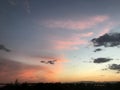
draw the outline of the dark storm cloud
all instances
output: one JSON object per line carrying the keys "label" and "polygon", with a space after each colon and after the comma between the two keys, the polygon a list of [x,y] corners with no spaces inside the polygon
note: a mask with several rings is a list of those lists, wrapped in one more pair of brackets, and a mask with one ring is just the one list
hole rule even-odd
{"label": "dark storm cloud", "polygon": [[96,52],[103,50],[100,48],[98,48],[93,51]]}
{"label": "dark storm cloud", "polygon": [[9,52],[12,51],[4,46],[5,45],[0,44],[0,50],[7,51],[5,52]]}
{"label": "dark storm cloud", "polygon": [[103,63],[108,62],[114,59],[108,58],[96,58],[96,60],[95,58],[93,62],[96,63]]}
{"label": "dark storm cloud", "polygon": [[94,47],[102,46],[106,47],[110,47],[119,46],[120,44],[120,33],[108,33],[104,34],[104,35],[97,38],[92,39],[91,42],[93,43]]}

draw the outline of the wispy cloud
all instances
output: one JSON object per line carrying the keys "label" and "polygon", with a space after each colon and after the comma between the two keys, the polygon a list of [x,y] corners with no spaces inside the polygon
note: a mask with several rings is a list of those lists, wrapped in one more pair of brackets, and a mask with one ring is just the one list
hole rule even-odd
{"label": "wispy cloud", "polygon": [[8,3],[13,6],[15,6],[17,4],[16,0],[8,0]]}
{"label": "wispy cloud", "polygon": [[104,16],[100,15],[102,16],[96,16],[87,18],[83,20],[84,19],[80,20],[82,19],[74,20],[70,20],[72,19],[66,20],[50,20],[46,21],[43,23],[46,27],[53,28],[61,28],[68,29],[72,30],[70,29],[75,30],[82,30],[91,28],[96,25],[105,21],[109,18],[108,16]]}
{"label": "wispy cloud", "polygon": [[103,29],[98,36],[101,36],[107,33],[109,33],[109,32],[111,28],[109,27],[107,27]]}
{"label": "wispy cloud", "polygon": [[30,57],[33,58],[37,59],[41,62],[42,61],[44,63],[56,62],[56,65],[58,63],[67,62],[69,60],[65,59],[64,55],[58,55],[60,56],[55,55],[57,56],[53,55],[54,56],[46,55],[34,55]]}
{"label": "wispy cloud", "polygon": [[116,23],[115,22],[112,22],[108,23],[108,25],[104,26],[98,35],[99,36],[101,36],[105,34],[110,32],[112,30],[113,26],[115,26]]}
{"label": "wispy cloud", "polygon": [[85,33],[73,33],[72,35],[65,38],[57,38],[57,36],[53,38],[55,38],[57,39],[53,39],[52,42],[54,44],[53,47],[54,49],[59,50],[78,50],[79,48],[79,46],[84,45],[88,43],[86,39],[83,38],[87,38],[93,36],[94,33],[92,32],[89,32]]}
{"label": "wispy cloud", "polygon": [[27,12],[27,13],[31,13],[30,7],[29,0],[25,0],[24,2],[24,6]]}
{"label": "wispy cloud", "polygon": [[0,44],[0,50],[7,51],[5,52],[9,52],[12,51],[4,46],[5,45]]}
{"label": "wispy cloud", "polygon": [[80,34],[80,37],[91,37],[94,33],[93,32],[90,32],[86,33]]}
{"label": "wispy cloud", "polygon": [[86,41],[82,40],[78,39],[80,40],[74,40],[76,41],[72,40],[69,40],[65,41],[61,40],[53,42],[55,43],[55,44],[54,48],[58,50],[75,50],[80,48],[77,46],[81,45],[86,44]]}
{"label": "wispy cloud", "polygon": [[[20,6],[24,6],[24,8],[27,13],[31,13],[30,6],[30,1],[28,0],[24,0],[22,1],[23,3],[21,4],[24,4]],[[8,0],[8,3],[13,6],[15,6],[19,4],[18,0]]]}

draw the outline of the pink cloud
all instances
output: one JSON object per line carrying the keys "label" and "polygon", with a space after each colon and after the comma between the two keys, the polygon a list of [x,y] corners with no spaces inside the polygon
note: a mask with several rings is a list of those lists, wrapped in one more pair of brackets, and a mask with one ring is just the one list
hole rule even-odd
{"label": "pink cloud", "polygon": [[95,33],[91,32],[86,33],[80,34],[81,37],[90,37]]}
{"label": "pink cloud", "polygon": [[113,23],[110,23],[103,28],[101,32],[100,32],[98,36],[101,36],[105,34],[106,33],[110,32],[110,31],[114,25],[116,23],[111,22]]}
{"label": "pink cloud", "polygon": [[57,50],[78,50],[79,48],[79,46],[84,45],[86,45],[88,43],[86,39],[84,39],[92,36],[93,36],[94,33],[92,32],[89,32],[85,33],[73,33],[72,35],[65,38],[60,38],[62,37],[57,38],[57,36],[54,36],[55,39],[51,39],[53,40],[51,41],[53,44],[53,48]]}
{"label": "pink cloud", "polygon": [[[56,71],[51,69],[52,68],[50,68],[46,66],[42,66],[38,67],[26,68],[18,72],[20,73],[16,74],[17,78],[21,79],[19,80],[21,81],[23,81],[21,82],[28,80],[26,81],[33,82],[40,82],[38,81],[42,82],[40,81],[45,82],[50,82],[50,79],[49,78],[53,79],[54,81],[54,78],[52,76],[54,76]],[[47,77],[46,76],[46,75],[50,76],[52,77]]]}
{"label": "pink cloud", "polygon": [[[55,66],[51,66],[50,68],[50,66],[36,65],[29,65],[22,63],[17,62],[15,61],[4,59],[3,60],[1,59],[0,63],[3,63],[0,66],[1,71],[0,74],[0,82],[4,83],[13,82],[17,79],[21,82],[26,82],[24,81],[31,82],[54,82],[52,81],[56,82],[59,74],[59,72],[60,74],[63,68],[63,65],[61,64],[56,64]],[[64,57],[63,59],[65,59]]]}
{"label": "pink cloud", "polygon": [[77,46],[79,45],[86,44],[86,41],[82,40],[77,40],[79,41],[56,41],[55,44],[55,46],[56,44],[55,49],[62,50],[63,50],[66,49],[64,50],[68,49],[66,50],[78,49]]}
{"label": "pink cloud", "polygon": [[101,33],[97,36],[101,36],[109,32],[110,30],[110,28],[104,28],[106,29],[102,30],[102,32],[99,32]]}
{"label": "pink cloud", "polygon": [[49,20],[44,22],[44,24],[46,27],[53,28],[62,28],[69,29],[82,30],[86,29],[91,28],[96,25],[105,21],[108,19],[108,16],[93,16],[95,17],[91,17],[83,20],[69,20],[71,19],[67,20]]}

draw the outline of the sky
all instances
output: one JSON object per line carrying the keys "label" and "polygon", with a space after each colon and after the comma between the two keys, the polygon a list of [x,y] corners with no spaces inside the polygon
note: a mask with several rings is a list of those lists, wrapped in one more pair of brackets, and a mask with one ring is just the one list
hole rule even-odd
{"label": "sky", "polygon": [[120,58],[119,54],[120,52],[119,47],[120,43],[119,38],[120,40],[120,0],[0,0],[0,83],[14,82],[17,78],[19,82],[67,82],[90,81],[116,81],[120,80]]}

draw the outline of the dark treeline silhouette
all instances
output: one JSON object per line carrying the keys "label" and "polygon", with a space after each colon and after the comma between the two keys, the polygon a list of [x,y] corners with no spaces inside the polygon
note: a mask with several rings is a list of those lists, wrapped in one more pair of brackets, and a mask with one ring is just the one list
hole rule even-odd
{"label": "dark treeline silhouette", "polygon": [[86,82],[70,83],[21,83],[15,82],[14,84],[10,83],[12,84],[5,84],[5,86],[0,87],[0,90],[120,90],[120,82],[101,82],[103,83],[99,82]]}

